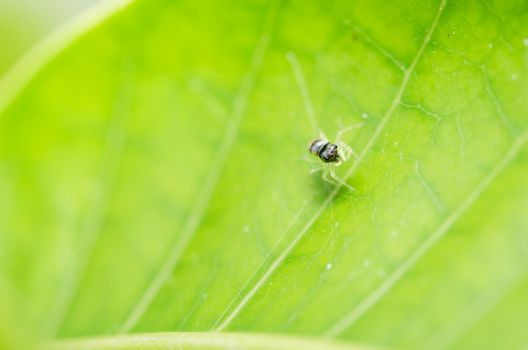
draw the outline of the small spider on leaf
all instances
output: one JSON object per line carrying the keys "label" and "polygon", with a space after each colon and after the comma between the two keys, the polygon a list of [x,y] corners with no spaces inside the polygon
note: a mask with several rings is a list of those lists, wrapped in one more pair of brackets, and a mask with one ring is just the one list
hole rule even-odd
{"label": "small spider on leaf", "polygon": [[361,127],[365,123],[361,123],[344,128],[337,133],[334,143],[330,142],[318,126],[315,119],[314,110],[309,94],[306,82],[300,65],[294,53],[289,51],[287,58],[291,66],[306,109],[306,113],[313,128],[319,132],[319,137],[312,142],[309,147],[310,153],[320,159],[323,163],[313,158],[303,158],[306,160],[318,163],[318,167],[310,171],[311,174],[322,170],[322,178],[327,182],[338,186],[342,185],[346,187],[350,190],[354,191],[356,190],[336,174],[336,168],[348,160],[352,157],[359,158],[351,147],[342,140],[342,136],[347,132]]}
{"label": "small spider on leaf", "polygon": [[352,157],[358,157],[351,147],[342,140],[343,134],[349,131],[363,126],[363,122],[361,124],[350,126],[339,131],[336,136],[335,143],[330,142],[321,131],[320,137],[316,139],[310,144],[309,149],[310,153],[319,158],[323,162],[322,164],[318,162],[320,166],[310,171],[311,174],[322,170],[322,179],[335,185],[342,185],[353,191],[356,190],[336,174],[336,168],[348,160]]}

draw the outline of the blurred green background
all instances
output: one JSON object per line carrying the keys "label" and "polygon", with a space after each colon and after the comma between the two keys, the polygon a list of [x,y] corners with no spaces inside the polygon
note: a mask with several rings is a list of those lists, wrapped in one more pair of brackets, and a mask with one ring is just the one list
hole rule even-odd
{"label": "blurred green background", "polygon": [[3,74],[19,57],[25,53],[40,40],[62,24],[76,15],[80,12],[104,0],[48,0],[44,1],[24,0],[2,0],[0,3],[0,41],[2,44],[2,49],[0,53],[0,74]]}

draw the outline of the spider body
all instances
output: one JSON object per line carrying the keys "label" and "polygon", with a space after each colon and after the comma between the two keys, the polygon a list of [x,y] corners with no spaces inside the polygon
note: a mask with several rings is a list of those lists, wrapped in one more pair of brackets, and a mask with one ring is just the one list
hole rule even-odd
{"label": "spider body", "polygon": [[336,174],[335,169],[353,156],[357,158],[357,156],[349,145],[342,141],[342,135],[346,132],[361,126],[361,124],[348,127],[341,130],[336,134],[335,142],[331,142],[325,137],[324,133],[321,132],[319,137],[312,142],[309,147],[309,150],[311,154],[319,158],[323,163],[322,165],[319,161],[319,166],[310,172],[316,172],[322,170],[322,178],[328,182],[337,185],[342,185],[354,191],[354,188]]}
{"label": "spider body", "polygon": [[338,145],[332,143],[326,140],[321,139],[317,139],[312,142],[309,149],[312,154],[319,157],[323,162],[328,163],[335,163],[340,160],[338,148]]}

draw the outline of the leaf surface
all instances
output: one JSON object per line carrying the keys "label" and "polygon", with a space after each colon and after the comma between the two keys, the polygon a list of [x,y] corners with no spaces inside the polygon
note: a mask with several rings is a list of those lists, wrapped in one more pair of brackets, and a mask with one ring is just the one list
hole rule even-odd
{"label": "leaf surface", "polygon": [[[527,307],[523,300],[526,242],[526,152],[528,99],[528,9],[522,1],[336,1],[286,1],[208,2],[152,0],[132,2],[98,26],[89,21],[78,38],[50,60],[32,76],[39,60],[25,62],[27,70],[13,71],[0,88],[0,192],[2,196],[0,251],[0,271],[26,308],[31,327],[45,337],[69,337],[180,331],[233,331],[306,335],[390,346],[485,346],[495,319],[488,312],[508,314],[508,310]],[[322,131],[331,139],[349,126],[354,128],[342,136],[357,154],[336,170],[356,191],[324,182],[319,173],[309,174],[314,165],[304,161],[308,143]],[[498,345],[522,344],[522,322],[509,322],[507,336],[494,338]]]}

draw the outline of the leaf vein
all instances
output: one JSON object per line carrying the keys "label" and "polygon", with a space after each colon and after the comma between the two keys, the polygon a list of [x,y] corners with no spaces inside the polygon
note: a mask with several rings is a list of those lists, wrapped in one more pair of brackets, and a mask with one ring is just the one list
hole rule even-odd
{"label": "leaf vein", "polygon": [[428,238],[420,244],[417,248],[379,287],[357,306],[349,312],[333,326],[323,333],[330,337],[334,337],[340,334],[349,327],[376,304],[416,263],[447,231],[456,221],[480,196],[503,170],[516,156],[525,144],[528,138],[528,129],[515,141],[513,145],[503,158],[495,167],[492,171],[461,204],[456,210],[452,212]]}
{"label": "leaf vein", "polygon": [[114,183],[119,164],[124,152],[126,135],[126,124],[129,117],[133,96],[132,85],[130,81],[133,73],[130,66],[125,64],[123,81],[117,95],[106,137],[105,146],[101,159],[101,163],[92,195],[91,203],[80,233],[80,247],[85,250],[78,253],[78,259],[71,274],[65,274],[65,278],[54,302],[45,325],[48,335],[55,335],[67,316],[75,295],[85,273],[91,256],[101,232],[102,224],[109,200],[109,192]]}
{"label": "leaf vein", "polygon": [[233,106],[232,119],[225,132],[209,173],[192,211],[179,238],[155,277],[121,327],[118,333],[125,333],[132,329],[146,311],[165,283],[184,252],[200,224],[214,192],[236,138],[247,107],[249,96],[254,87],[262,63],[271,38],[271,34],[278,7],[278,0],[271,5],[264,27],[263,32],[258,42],[252,58],[249,69],[242,81],[239,92],[235,98]]}
{"label": "leaf vein", "polygon": [[[397,93],[390,106],[371,137],[361,152],[345,175],[345,180],[349,178],[355,171],[366,155],[371,149],[393,114],[394,111],[400,102],[403,94],[408,84],[410,78],[425,48],[428,44],[445,6],[447,0],[442,0],[432,25],[410,66],[405,72],[401,83]],[[342,187],[339,183],[332,191],[292,241],[272,264],[262,277],[241,302],[219,327],[214,330],[220,331],[226,328],[229,324],[240,312],[261,287],[262,287],[267,279],[273,274],[288,255],[297,245],[307,232],[313,225],[332,201],[337,195]]]}

